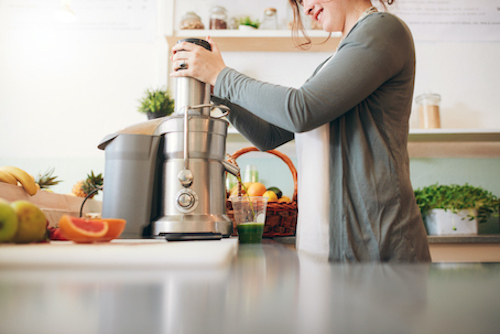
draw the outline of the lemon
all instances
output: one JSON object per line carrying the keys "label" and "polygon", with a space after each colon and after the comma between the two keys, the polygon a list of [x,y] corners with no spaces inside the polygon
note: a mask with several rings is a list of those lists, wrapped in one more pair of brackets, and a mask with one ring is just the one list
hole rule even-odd
{"label": "lemon", "polygon": [[271,191],[275,192],[278,198],[278,199],[282,197],[282,191],[277,187],[271,187],[267,188],[267,191]]}
{"label": "lemon", "polygon": [[277,197],[276,193],[270,190],[265,192],[264,191],[263,197],[267,197],[268,198],[268,202],[276,202],[278,201],[278,197]]}
{"label": "lemon", "polygon": [[281,196],[283,197],[279,198],[278,203],[291,203],[291,199],[290,198],[286,196]]}

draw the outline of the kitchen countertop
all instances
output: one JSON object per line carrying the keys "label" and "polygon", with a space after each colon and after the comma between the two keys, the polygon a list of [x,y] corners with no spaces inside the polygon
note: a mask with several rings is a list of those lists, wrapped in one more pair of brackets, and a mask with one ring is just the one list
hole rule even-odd
{"label": "kitchen countertop", "polygon": [[[427,236],[429,244],[449,244],[451,243],[462,244],[479,243],[477,244],[492,243],[500,243],[500,234],[491,234],[489,235],[454,235],[432,236]],[[284,244],[295,244],[295,237],[293,236],[291,237],[277,237],[272,239],[279,243]]]}
{"label": "kitchen countertop", "polygon": [[198,333],[399,333],[497,333],[500,326],[500,263],[403,265],[391,264],[333,264],[315,259],[270,240],[265,240],[262,245],[241,245],[235,249],[234,257],[222,265],[202,267],[198,266],[126,266],[66,267],[50,265],[44,266],[2,266],[0,270],[0,333],[7,333]]}

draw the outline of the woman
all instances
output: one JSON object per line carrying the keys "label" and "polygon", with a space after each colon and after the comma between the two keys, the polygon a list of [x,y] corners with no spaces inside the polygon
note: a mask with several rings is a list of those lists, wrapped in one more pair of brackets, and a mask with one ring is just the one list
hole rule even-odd
{"label": "woman", "polygon": [[[303,86],[298,89],[269,84],[252,79],[226,66],[215,43],[208,39],[212,46],[212,53],[190,43],[180,43],[172,48],[174,69],[187,66],[186,70],[172,72],[172,76],[190,76],[214,86],[214,100],[232,108],[228,119],[240,132],[261,150],[269,150],[295,138],[298,163],[299,201],[296,249],[340,262],[384,261],[405,262],[429,262],[430,256],[426,235],[409,177],[409,159],[407,151],[408,124],[414,87],[415,55],[411,33],[404,23],[390,13],[379,13],[368,0],[289,0],[296,13],[302,5],[303,12],[329,32],[341,31],[342,39],[335,54],[320,65]],[[294,14],[295,27],[301,26],[300,18]]]}

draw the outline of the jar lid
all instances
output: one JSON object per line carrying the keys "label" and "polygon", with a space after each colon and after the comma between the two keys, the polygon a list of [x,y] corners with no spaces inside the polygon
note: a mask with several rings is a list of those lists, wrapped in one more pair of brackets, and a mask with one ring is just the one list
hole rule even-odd
{"label": "jar lid", "polygon": [[415,98],[415,102],[418,103],[419,103],[426,99],[430,99],[438,102],[441,100],[441,96],[439,94],[433,93],[425,93],[420,95],[419,95]]}
{"label": "jar lid", "polygon": [[209,11],[212,13],[216,13],[225,12],[223,13],[227,12],[226,8],[225,8],[221,6],[215,6]]}
{"label": "jar lid", "polygon": [[271,7],[267,8],[263,11],[266,12],[271,12],[275,13],[277,10],[275,8]]}
{"label": "jar lid", "polygon": [[184,16],[181,18],[182,20],[189,19],[196,19],[200,21],[201,21],[201,19],[195,12],[191,11],[190,12],[186,12]]}

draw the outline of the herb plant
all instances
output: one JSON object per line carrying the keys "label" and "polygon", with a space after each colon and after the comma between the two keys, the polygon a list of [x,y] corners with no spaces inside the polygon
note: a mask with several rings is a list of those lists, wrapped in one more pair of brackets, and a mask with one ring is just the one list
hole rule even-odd
{"label": "herb plant", "polygon": [[147,89],[142,99],[139,100],[140,104],[138,111],[142,113],[152,113],[167,116],[174,112],[174,101],[171,96],[169,91],[166,89]]}
{"label": "herb plant", "polygon": [[479,223],[483,223],[487,221],[490,216],[498,216],[500,208],[500,201],[496,196],[480,187],[475,187],[468,184],[462,185],[443,185],[435,184],[414,190],[417,203],[424,218],[431,209],[438,209],[451,210],[454,214],[461,210],[470,208],[479,210],[477,216],[468,215],[470,221],[477,218]]}
{"label": "herb plant", "polygon": [[249,16],[245,16],[245,17],[240,18],[239,23],[241,25],[245,25],[253,27],[256,29],[258,29],[260,25],[260,24],[259,20],[257,20],[253,21]]}

